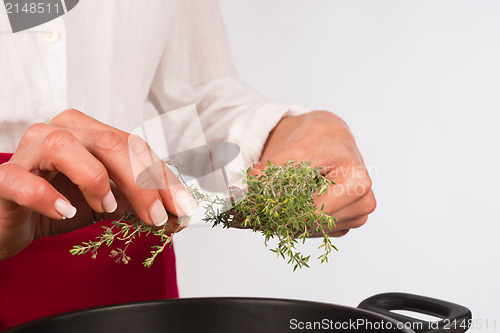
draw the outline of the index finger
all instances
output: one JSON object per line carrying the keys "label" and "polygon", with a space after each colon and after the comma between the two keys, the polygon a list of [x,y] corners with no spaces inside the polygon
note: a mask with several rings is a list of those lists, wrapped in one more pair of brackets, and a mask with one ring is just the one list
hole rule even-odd
{"label": "index finger", "polygon": [[67,128],[77,128],[99,130],[108,131],[112,131],[121,136],[124,140],[128,140],[128,133],[101,122],[92,117],[87,115],[80,111],[75,109],[70,109],[62,112],[50,120],[49,124],[52,125]]}
{"label": "index finger", "polygon": [[[92,137],[85,136],[87,144],[92,153],[97,155],[99,159],[106,161],[105,165],[114,165],[113,169],[119,171],[126,177],[133,177],[133,180],[138,187],[151,190],[158,190],[161,200],[169,211],[179,216],[193,215],[197,207],[192,196],[180,182],[175,175],[161,160],[145,141],[138,137],[103,123],[77,110],[72,109],[64,111],[52,119],[51,124],[62,127],[71,128],[79,128],[103,131],[110,131],[119,135],[128,144],[128,169],[122,166],[121,170],[106,154],[102,154],[95,148],[100,145]],[[122,184],[128,183],[130,188],[132,188],[129,182],[122,179]],[[129,191],[128,195],[133,197],[135,193]]]}

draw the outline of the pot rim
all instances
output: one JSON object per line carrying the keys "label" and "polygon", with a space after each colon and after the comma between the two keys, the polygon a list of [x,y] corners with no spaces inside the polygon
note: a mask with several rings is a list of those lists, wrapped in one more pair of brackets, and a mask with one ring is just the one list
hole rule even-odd
{"label": "pot rim", "polygon": [[5,333],[21,331],[42,323],[60,319],[70,320],[74,316],[90,316],[94,313],[106,310],[113,311],[123,309],[133,308],[145,306],[154,306],[158,304],[171,303],[180,303],[184,304],[204,302],[233,302],[237,303],[246,302],[252,303],[259,302],[264,302],[270,304],[275,303],[313,305],[331,308],[333,310],[343,310],[352,311],[356,314],[364,315],[380,321],[388,322],[392,325],[392,329],[396,328],[399,332],[406,333],[415,333],[415,331],[405,326],[401,321],[379,313],[359,308],[323,302],[288,298],[249,297],[220,296],[216,297],[188,297],[134,302],[102,306],[72,311],[37,319],[11,328],[5,331]]}

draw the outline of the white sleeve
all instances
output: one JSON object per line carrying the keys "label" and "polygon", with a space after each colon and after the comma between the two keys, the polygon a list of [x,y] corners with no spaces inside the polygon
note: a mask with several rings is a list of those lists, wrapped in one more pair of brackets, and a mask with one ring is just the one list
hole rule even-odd
{"label": "white sleeve", "polygon": [[227,141],[239,145],[246,166],[259,160],[264,145],[269,134],[283,116],[296,115],[311,111],[305,106],[268,102],[237,76],[232,64],[224,26],[219,8],[216,0],[181,0],[170,31],[165,50],[157,71],[150,96],[157,109],[166,112],[191,104],[196,105],[207,142]]}

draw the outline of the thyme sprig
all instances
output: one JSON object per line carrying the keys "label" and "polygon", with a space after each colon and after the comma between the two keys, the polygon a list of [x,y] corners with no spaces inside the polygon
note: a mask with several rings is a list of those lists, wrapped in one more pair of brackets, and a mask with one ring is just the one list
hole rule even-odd
{"label": "thyme sprig", "polygon": [[[328,256],[333,249],[338,250],[331,242],[327,231],[334,227],[337,220],[324,211],[324,204],[318,212],[314,199],[315,193],[319,196],[324,195],[334,182],[324,177],[321,173],[322,168],[313,168],[308,161],[300,162],[289,161],[283,165],[279,165],[268,162],[265,169],[258,174],[253,174],[250,167],[246,173],[246,183],[248,187],[248,193],[231,210],[226,209],[232,205],[230,199],[218,198],[212,203],[206,205],[207,216],[204,220],[215,225],[222,225],[228,227],[239,225],[244,228],[249,228],[264,235],[266,244],[270,239],[277,238],[278,242],[277,247],[271,250],[294,266],[294,271],[303,266],[308,267],[310,255],[306,256],[296,250],[296,244],[300,241],[305,242],[312,233],[322,236],[322,244],[318,247],[324,252],[318,258],[321,263],[328,261]],[[217,205],[225,208],[223,213],[218,213],[213,210]]]}
{"label": "thyme sprig", "polygon": [[154,226],[150,226],[144,223],[135,215],[133,211],[124,212],[120,219],[112,222],[110,227],[103,225],[104,232],[93,241],[84,242],[80,245],[76,245],[69,251],[73,255],[81,255],[86,253],[90,253],[92,258],[96,259],[98,252],[102,245],[106,245],[107,247],[111,247],[115,241],[123,243],[123,248],[117,247],[110,252],[110,257],[116,258],[115,263],[121,263],[128,264],[132,258],[125,253],[135,238],[144,235],[153,234],[161,239],[161,245],[153,245],[150,252],[151,256],[143,262],[144,267],[149,267],[153,263],[156,256],[164,250],[166,246],[172,244],[172,237],[170,228],[166,225],[160,228]]}
{"label": "thyme sprig", "polygon": [[[321,263],[328,261],[328,256],[335,247],[330,241],[328,230],[335,226],[336,219],[324,212],[324,204],[319,211],[314,201],[314,195],[323,196],[334,182],[324,177],[321,173],[322,168],[313,168],[308,161],[304,162],[289,161],[282,165],[267,163],[265,169],[254,175],[250,167],[246,172],[244,181],[247,185],[248,191],[231,188],[232,198],[222,198],[201,193],[199,189],[191,185],[188,189],[198,204],[205,202],[205,216],[202,220],[215,226],[249,228],[264,235],[266,245],[269,240],[276,238],[278,242],[277,247],[270,250],[278,256],[288,260],[288,264],[292,264],[294,268],[308,267],[310,255],[305,256],[295,248],[299,241],[305,242],[313,233],[322,237],[322,243],[319,247],[323,252],[318,258]],[[153,245],[150,252],[151,256],[142,263],[146,267],[150,267],[159,253],[172,244],[173,230],[167,225],[160,228],[144,224],[132,211],[126,213],[117,221],[112,222],[111,227],[102,227],[106,230],[93,241],[84,242],[70,250],[71,255],[80,255],[88,253],[95,259],[101,246],[111,247],[115,241],[124,245],[111,250],[110,256],[118,263],[128,263],[131,259],[126,252],[130,245],[137,236],[153,234],[159,238],[159,245]],[[181,181],[186,185],[185,181],[180,177]]]}

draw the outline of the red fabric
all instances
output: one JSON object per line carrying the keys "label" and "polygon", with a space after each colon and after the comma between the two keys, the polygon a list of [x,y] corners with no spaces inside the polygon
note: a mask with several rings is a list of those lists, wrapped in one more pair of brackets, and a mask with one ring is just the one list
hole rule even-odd
{"label": "red fabric", "polygon": [[[5,261],[0,261],[0,330],[31,320],[59,313],[98,306],[167,298],[178,298],[175,264],[175,257],[173,248],[165,251],[157,257],[154,264],[149,268],[142,267],[142,262],[149,256],[150,246],[157,243],[156,237],[142,236],[135,240],[127,252],[133,259],[127,264],[116,264],[109,254],[108,248],[101,248],[96,259],[91,259],[90,255],[72,256],[68,251],[76,244],[93,239],[104,230],[100,226],[109,225],[109,220],[67,234],[37,239],[32,244],[17,255]],[[0,154],[0,164],[9,160],[11,154]]]}

